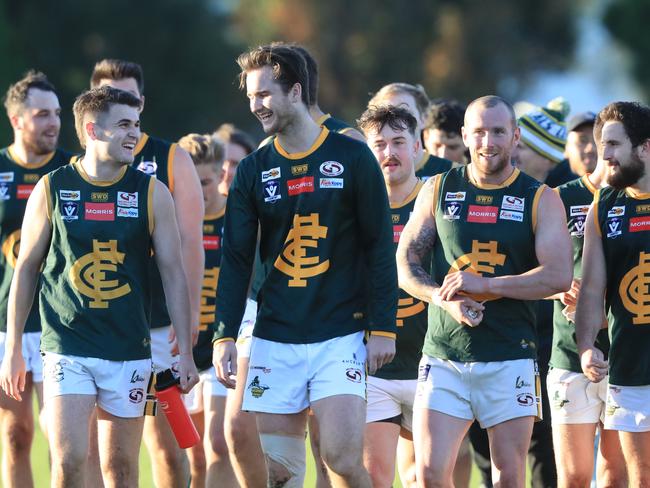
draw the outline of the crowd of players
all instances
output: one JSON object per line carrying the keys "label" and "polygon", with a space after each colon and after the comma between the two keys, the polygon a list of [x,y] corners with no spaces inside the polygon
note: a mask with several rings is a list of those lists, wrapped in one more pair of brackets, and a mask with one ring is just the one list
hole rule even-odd
{"label": "crowd of players", "polygon": [[[596,113],[569,114],[568,102],[557,98],[544,107],[530,107],[517,117],[510,102],[495,96],[481,96],[465,107],[453,100],[430,100],[421,86],[394,82],[377,90],[354,128],[318,107],[318,64],[304,47],[276,42],[242,54],[237,60],[250,110],[269,137],[258,145],[245,133],[226,123],[213,134],[188,134],[173,144],[141,132],[139,118],[144,106],[144,76],[139,64],[117,60],[100,60],[73,108],[82,155],[57,149],[61,111],[54,87],[42,73],[31,72],[8,89],[4,100],[15,141],[0,152],[0,305],[2,478],[4,486],[33,486],[29,457],[34,428],[32,393],[38,398],[41,428],[49,440],[52,486],[137,486],[139,444],[144,440],[152,460],[155,485],[161,487],[304,486],[306,431],[318,466],[318,486],[390,487],[397,470],[403,486],[468,486],[472,457],[480,468],[484,486],[523,486],[528,456],[535,486],[590,486],[595,465],[597,486],[650,486],[650,332],[650,175],[650,108],[635,103],[615,102]],[[174,370],[203,444],[180,450],[165,417],[156,411],[152,371]]]}

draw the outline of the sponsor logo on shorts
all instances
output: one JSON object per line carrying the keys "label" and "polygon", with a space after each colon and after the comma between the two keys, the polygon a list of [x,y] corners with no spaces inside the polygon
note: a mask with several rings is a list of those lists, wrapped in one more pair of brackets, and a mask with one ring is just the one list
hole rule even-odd
{"label": "sponsor logo on shorts", "polygon": [[460,219],[460,215],[462,208],[462,204],[457,202],[453,201],[451,202],[446,202],[444,208],[443,215],[443,219],[448,220],[456,220]]}
{"label": "sponsor logo on shorts", "polygon": [[145,378],[139,374],[137,370],[134,370],[132,374],[132,376],[130,380],[130,383],[134,383],[143,382],[145,381]]}
{"label": "sponsor logo on shorts", "polygon": [[564,398],[560,397],[560,393],[556,390],[554,393],[552,400],[552,406],[556,409],[558,410],[563,408],[566,404],[571,402],[566,398]]}
{"label": "sponsor logo on shorts", "polygon": [[118,191],[117,196],[117,205],[123,207],[138,207],[138,192],[133,193]]}
{"label": "sponsor logo on shorts", "polygon": [[1,201],[5,201],[10,200],[11,197],[10,192],[10,185],[9,185],[5,183],[0,183],[0,199]]}
{"label": "sponsor logo on shorts", "polygon": [[334,177],[341,175],[344,171],[344,167],[340,162],[334,161],[326,161],[320,165],[319,171],[325,176]]}
{"label": "sponsor logo on shorts", "polygon": [[517,403],[521,406],[527,407],[532,406],[535,404],[535,397],[530,393],[521,393],[517,395]]}
{"label": "sponsor logo on shorts", "polygon": [[458,191],[460,192],[447,192],[445,195],[445,201],[465,201],[466,196],[466,192],[462,191]]}
{"label": "sponsor logo on shorts", "polygon": [[515,384],[515,388],[518,389],[526,387],[530,387],[532,386],[531,384],[527,382],[519,376],[517,376]]}
{"label": "sponsor logo on shorts", "polygon": [[264,201],[267,203],[273,203],[281,198],[279,187],[279,182],[272,180],[270,181],[266,181],[264,187]]}
{"label": "sponsor logo on shorts", "polygon": [[621,218],[609,218],[606,222],[607,238],[614,238],[622,234],[621,227]]}
{"label": "sponsor logo on shorts", "polygon": [[477,195],[475,199],[476,203],[483,204],[491,204],[493,201],[493,196],[489,195]]}
{"label": "sponsor logo on shorts", "polygon": [[78,203],[71,201],[67,201],[62,203],[61,208],[63,213],[61,214],[63,221],[68,222],[78,220],[79,216],[78,207]]}
{"label": "sponsor logo on shorts", "polygon": [[35,186],[36,185],[30,185],[21,184],[17,185],[17,190],[16,197],[19,199],[28,199],[32,192]]}
{"label": "sponsor logo on shorts", "polygon": [[144,392],[143,388],[132,388],[129,392],[129,402],[137,404],[142,402],[144,398]]}
{"label": "sponsor logo on shorts", "polygon": [[5,183],[14,182],[14,172],[0,172],[0,182]]}
{"label": "sponsor logo on shorts", "polygon": [[106,221],[115,221],[115,207],[114,203],[93,203],[85,202],[85,220]]}
{"label": "sponsor logo on shorts", "polygon": [[263,395],[265,391],[269,389],[270,387],[266,385],[260,383],[259,376],[255,376],[255,377],[251,382],[247,388],[251,391],[251,395],[255,398],[259,398]]}
{"label": "sponsor logo on shorts", "polygon": [[363,375],[360,369],[356,368],[347,368],[345,374],[347,379],[352,382],[357,383],[361,383],[361,381],[363,377]]}
{"label": "sponsor logo on shorts", "polygon": [[424,382],[427,380],[431,367],[431,365],[427,364],[423,365],[420,365],[418,369],[418,376],[417,381],[420,382]]}
{"label": "sponsor logo on shorts", "polygon": [[609,401],[610,400],[609,398],[606,405],[605,414],[605,415],[610,417],[615,415],[618,409],[620,409],[620,406],[614,403]]}
{"label": "sponsor logo on shorts", "polygon": [[585,221],[586,217],[584,216],[574,218],[573,225],[570,235],[576,237],[583,237],[585,230]]}
{"label": "sponsor logo on shorts", "polygon": [[156,175],[158,166],[154,157],[154,161],[142,161],[138,164],[137,169],[150,176],[154,176]]}
{"label": "sponsor logo on shorts", "polygon": [[505,210],[501,210],[499,216],[500,220],[508,220],[520,222],[523,222],[523,212]]}
{"label": "sponsor logo on shorts", "polygon": [[650,230],[650,215],[645,217],[639,217],[631,218],[629,224],[629,232],[639,232],[646,231]]}
{"label": "sponsor logo on shorts", "polygon": [[271,170],[261,172],[261,182],[264,183],[271,180],[279,179],[281,176],[281,169],[280,167],[276,167],[274,168],[269,169]]}
{"label": "sponsor logo on shorts", "polygon": [[502,202],[501,209],[506,210],[520,211],[521,212],[524,210],[525,198],[515,197],[517,196],[504,195]]}
{"label": "sponsor logo on shorts", "polygon": [[470,205],[467,217],[467,222],[492,224],[497,223],[498,207],[494,206],[488,206]]}
{"label": "sponsor logo on shorts", "polygon": [[393,237],[394,243],[398,243],[400,239],[401,235],[402,232],[405,226],[403,225],[393,225]]}
{"label": "sponsor logo on shorts", "polygon": [[625,206],[613,206],[608,212],[607,217],[610,218],[615,217],[619,217],[625,214]]}
{"label": "sponsor logo on shorts", "polygon": [[78,190],[65,190],[61,189],[63,190],[59,190],[59,196],[60,200],[65,201],[79,201],[80,199],[80,191]]}
{"label": "sponsor logo on shorts", "polygon": [[253,370],[257,370],[261,371],[265,374],[267,374],[271,373],[272,369],[264,366],[252,366],[248,369]]}
{"label": "sponsor logo on shorts", "polygon": [[139,210],[136,208],[130,208],[118,207],[117,210],[117,216],[120,217],[137,218],[139,215]]}
{"label": "sponsor logo on shorts", "polygon": [[570,216],[586,216],[588,213],[590,206],[588,205],[578,205],[576,206],[570,206]]}
{"label": "sponsor logo on shorts", "polygon": [[327,189],[344,189],[344,178],[319,178],[319,187]]}
{"label": "sponsor logo on shorts", "polygon": [[221,240],[219,236],[209,235],[204,235],[203,238],[203,246],[205,250],[217,250],[220,248]]}
{"label": "sponsor logo on shorts", "polygon": [[306,193],[314,192],[314,177],[312,176],[305,177],[296,179],[288,180],[287,183],[288,192],[289,196],[294,196],[299,194]]}
{"label": "sponsor logo on shorts", "polygon": [[291,168],[291,172],[293,176],[298,176],[306,174],[308,170],[308,164],[302,164],[300,165],[292,166]]}
{"label": "sponsor logo on shorts", "polygon": [[63,362],[60,360],[55,363],[49,368],[48,375],[52,381],[59,383],[64,380]]}
{"label": "sponsor logo on shorts", "polygon": [[107,202],[108,200],[108,192],[91,192],[91,201],[96,202]]}

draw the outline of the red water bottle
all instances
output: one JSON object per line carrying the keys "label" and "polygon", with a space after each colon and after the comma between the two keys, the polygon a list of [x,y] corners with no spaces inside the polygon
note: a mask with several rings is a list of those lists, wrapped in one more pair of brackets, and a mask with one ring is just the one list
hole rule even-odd
{"label": "red water bottle", "polygon": [[157,373],[155,387],[157,399],[166,416],[175,437],[180,448],[185,449],[193,446],[200,442],[200,437],[188,412],[181,397],[181,391],[178,385],[180,381],[179,378],[175,377],[170,369],[165,370]]}

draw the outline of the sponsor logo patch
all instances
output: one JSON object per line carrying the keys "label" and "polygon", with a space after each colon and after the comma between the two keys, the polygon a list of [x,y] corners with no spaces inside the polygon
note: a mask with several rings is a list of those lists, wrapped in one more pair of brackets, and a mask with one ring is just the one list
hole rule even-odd
{"label": "sponsor logo patch", "polygon": [[84,206],[85,210],[85,220],[106,221],[115,221],[115,207],[114,203],[94,203],[86,202]]}
{"label": "sponsor logo patch", "polygon": [[136,404],[141,403],[144,397],[144,392],[143,388],[132,388],[129,392],[129,401]]}
{"label": "sponsor logo patch", "polygon": [[139,210],[136,208],[130,208],[118,207],[117,210],[117,216],[120,217],[134,218],[138,218],[139,214]]}
{"label": "sponsor logo patch", "polygon": [[281,177],[281,169],[280,167],[277,167],[273,168],[269,169],[271,170],[261,172],[261,179],[262,183],[264,183],[271,180],[278,179]]}
{"label": "sponsor logo patch", "polygon": [[492,224],[497,222],[498,207],[492,206],[488,206],[470,205],[467,217],[467,222],[480,223],[485,223]]}
{"label": "sponsor logo patch", "polygon": [[571,236],[578,237],[582,237],[584,236],[585,226],[585,221],[586,217],[585,216],[581,216],[574,219],[573,223],[573,227],[570,233]]}
{"label": "sponsor logo patch", "polygon": [[145,378],[142,376],[140,376],[137,370],[134,370],[131,378],[130,383],[134,383],[143,382],[145,381]]}
{"label": "sponsor logo patch", "polygon": [[279,187],[279,183],[273,179],[269,181],[265,182],[264,189],[264,201],[267,203],[273,203],[281,198]]}
{"label": "sponsor logo patch", "polygon": [[501,210],[499,216],[500,219],[504,220],[508,220],[520,222],[523,222],[523,214],[522,212],[506,210]]}
{"label": "sponsor logo patch", "polygon": [[308,170],[308,164],[302,164],[300,165],[292,166],[291,168],[291,172],[293,176],[298,176],[306,174]]}
{"label": "sponsor logo patch", "polygon": [[528,407],[534,405],[535,403],[535,398],[532,394],[528,393],[521,393],[517,395],[517,401],[520,406]]}
{"label": "sponsor logo patch", "polygon": [[23,175],[23,182],[30,183],[37,183],[40,178],[40,174],[28,173]]}
{"label": "sponsor logo patch", "polygon": [[269,389],[270,387],[266,385],[260,383],[259,376],[255,376],[255,377],[251,382],[247,388],[251,391],[251,395],[255,398],[259,398],[263,395],[265,391]]}
{"label": "sponsor logo patch", "polygon": [[5,201],[10,200],[11,197],[10,192],[10,185],[9,185],[5,183],[0,183],[0,201]]}
{"label": "sponsor logo patch", "polygon": [[483,204],[491,204],[493,201],[493,196],[489,195],[477,195],[475,199],[476,203]]}
{"label": "sponsor logo patch", "polygon": [[219,236],[215,236],[205,235],[203,237],[203,246],[205,250],[218,250],[220,247],[221,240]]}
{"label": "sponsor logo patch", "polygon": [[59,198],[64,201],[79,201],[80,199],[80,191],[78,190],[65,190],[61,189],[63,190],[59,190]]}
{"label": "sponsor logo patch", "polygon": [[344,167],[340,162],[334,161],[326,161],[320,165],[319,169],[321,173],[325,176],[331,177],[335,177],[341,175],[344,171]]}
{"label": "sponsor logo patch", "polygon": [[363,377],[363,375],[360,369],[356,368],[347,368],[345,374],[347,379],[352,382],[357,383],[361,383],[361,381]]}
{"label": "sponsor logo patch", "polygon": [[118,191],[117,196],[117,205],[121,207],[138,207],[138,192],[132,193]]}
{"label": "sponsor logo patch", "polygon": [[570,216],[586,216],[588,213],[590,206],[588,205],[578,205],[576,206],[570,206]]}
{"label": "sponsor logo patch", "polygon": [[458,191],[460,192],[447,192],[445,195],[445,201],[464,201],[466,197],[466,192],[462,192]]}
{"label": "sponsor logo patch", "polygon": [[629,232],[641,232],[650,230],[650,215],[645,217],[639,217],[631,218],[629,222]]}
{"label": "sponsor logo patch", "polygon": [[319,188],[342,189],[344,186],[344,178],[320,178],[319,183]]}
{"label": "sponsor logo patch", "polygon": [[641,214],[650,213],[650,204],[643,204],[641,205],[637,205],[636,208],[636,213]]}
{"label": "sponsor logo patch", "polygon": [[445,203],[443,215],[443,219],[448,220],[459,220],[461,211],[463,205],[455,201]]}
{"label": "sponsor logo patch", "polygon": [[402,232],[405,226],[403,225],[393,225],[393,237],[394,243],[398,243],[400,239],[401,235]]}
{"label": "sponsor logo patch", "polygon": [[523,212],[525,203],[525,198],[515,197],[517,196],[504,195],[503,198],[501,208],[503,210],[511,210],[516,211]]}
{"label": "sponsor logo patch", "polygon": [[621,227],[621,218],[611,218],[606,221],[607,238],[613,238],[622,234]]}
{"label": "sponsor logo patch", "polygon": [[395,224],[400,222],[400,215],[398,214],[392,214],[392,223]]}
{"label": "sponsor logo patch", "polygon": [[0,172],[0,182],[7,183],[14,182],[14,172]]}
{"label": "sponsor logo patch", "polygon": [[287,182],[288,193],[291,197],[299,194],[304,193],[314,192],[314,177],[309,176],[297,179],[289,180]]}
{"label": "sponsor logo patch", "polygon": [[625,214],[625,206],[613,206],[608,212],[607,216],[608,218],[619,217]]}
{"label": "sponsor logo patch", "polygon": [[153,176],[155,176],[157,172],[157,168],[158,166],[154,159],[154,161],[145,161],[143,160],[138,164],[137,169],[143,172],[148,175]]}
{"label": "sponsor logo patch", "polygon": [[79,209],[78,203],[71,201],[64,201],[61,206],[62,212],[61,214],[63,221],[68,222],[78,220],[79,216],[78,208]]}
{"label": "sponsor logo patch", "polygon": [[19,199],[28,199],[32,192],[35,186],[36,185],[32,185],[19,184],[17,187],[16,197]]}
{"label": "sponsor logo patch", "polygon": [[91,192],[91,201],[96,202],[107,202],[108,200],[108,192]]}

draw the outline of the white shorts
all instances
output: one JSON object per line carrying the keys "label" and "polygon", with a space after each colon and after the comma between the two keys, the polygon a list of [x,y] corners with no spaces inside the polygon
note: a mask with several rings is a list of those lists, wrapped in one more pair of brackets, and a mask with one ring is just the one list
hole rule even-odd
{"label": "white shorts", "polygon": [[650,385],[638,386],[616,386],[610,384],[608,388],[607,401],[604,424],[605,429],[615,430],[627,432],[650,432]]}
{"label": "white shorts", "polygon": [[190,414],[198,413],[204,410],[204,399],[212,396],[219,397],[227,397],[227,388],[217,381],[214,366],[210,369],[203,371],[199,374],[199,382],[193,387],[191,391],[183,396],[184,403]]}
{"label": "white shorts", "polygon": [[152,372],[151,359],[124,361],[113,361],[96,358],[89,358],[74,356],[68,356],[50,352],[43,352],[43,359],[44,368],[43,381],[45,402],[52,397],[76,394],[95,395],[97,405],[109,413],[118,417],[128,418],[141,417],[144,413],[145,403],[149,379]]}
{"label": "white shorts", "polygon": [[250,356],[251,343],[253,335],[253,331],[257,315],[257,302],[251,299],[247,299],[245,311],[241,322],[236,343],[238,357],[249,358]]}
{"label": "white shorts", "polygon": [[[22,341],[22,353],[26,367],[26,372],[32,373],[32,381],[40,384],[43,380],[43,365],[40,350],[40,344],[41,332],[28,332],[23,334]],[[0,363],[4,357],[6,334],[5,332],[0,332]]]}
{"label": "white shorts", "polygon": [[167,369],[171,369],[175,372],[177,372],[178,360],[177,356],[172,356],[171,351],[172,345],[168,339],[172,327],[171,325],[165,327],[150,329],[151,341],[151,348],[153,368],[156,373]]}
{"label": "white shorts", "polygon": [[488,428],[511,419],[528,416],[542,419],[540,386],[535,360],[527,359],[487,362],[470,362],[464,363],[436,358],[423,355],[419,368],[419,375],[414,408],[425,408],[437,411],[459,418],[469,420],[477,419],[483,428]]}
{"label": "white shorts", "polygon": [[391,419],[401,415],[400,425],[407,430],[412,431],[413,404],[417,387],[417,380],[390,380],[369,376],[367,384],[367,407],[366,422],[369,423]]}
{"label": "white shorts", "polygon": [[552,424],[596,424],[604,419],[607,390],[607,378],[598,383],[594,383],[588,380],[585,374],[557,368],[551,368],[547,376],[547,388],[550,405]]}
{"label": "white shorts", "polygon": [[363,342],[364,334],[362,331],[322,342],[310,344],[290,344],[275,342],[253,337],[246,387],[244,391],[243,410],[271,413],[288,414],[301,412],[313,402],[326,397],[340,395],[355,395],[366,399],[366,376],[365,372],[366,350]]}

